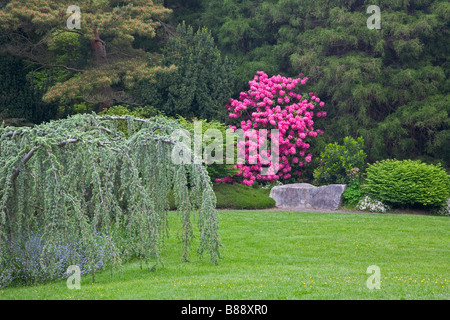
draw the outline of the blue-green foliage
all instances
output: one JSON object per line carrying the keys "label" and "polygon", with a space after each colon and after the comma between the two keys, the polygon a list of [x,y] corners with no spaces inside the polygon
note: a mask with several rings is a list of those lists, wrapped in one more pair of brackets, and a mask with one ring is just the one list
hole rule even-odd
{"label": "blue-green foliage", "polygon": [[[194,225],[191,221],[193,214],[197,213],[198,239],[198,253],[208,252],[212,262],[217,263],[220,256],[214,193],[206,169],[200,163],[173,165],[173,149],[179,144],[171,138],[172,132],[183,127],[176,121],[161,117],[146,120],[129,116],[79,115],[30,128],[0,127],[0,280],[5,282],[19,278],[27,283],[32,276],[37,281],[59,277],[67,263],[82,265],[85,257],[94,277],[99,256],[98,245],[100,234],[104,253],[101,266],[117,266],[124,260],[136,257],[146,261],[160,262],[165,239],[168,235],[167,215],[169,207],[167,196],[170,191],[174,194],[176,208],[183,221],[181,233],[183,249],[183,259],[188,260],[194,233]],[[40,255],[40,267],[51,266],[49,271],[40,275],[35,256]],[[118,121],[126,121],[127,135],[120,131]],[[31,234],[39,235],[39,239],[30,239]],[[36,255],[27,256],[31,251],[37,249]],[[80,245],[73,246],[75,240]]]}

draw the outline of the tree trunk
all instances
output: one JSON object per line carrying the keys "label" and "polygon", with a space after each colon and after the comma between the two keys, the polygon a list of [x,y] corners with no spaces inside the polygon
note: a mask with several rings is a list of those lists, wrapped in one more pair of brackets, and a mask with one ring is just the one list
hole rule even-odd
{"label": "tree trunk", "polygon": [[[101,39],[97,28],[95,26],[93,30],[94,37],[91,41],[91,47],[94,52],[95,58],[95,63],[97,67],[99,67],[107,63],[108,63],[106,51],[106,43]],[[110,85],[105,85],[101,90],[103,91],[101,96],[103,96],[103,101],[100,102],[99,111],[100,112],[106,109],[110,108],[113,102],[112,95],[113,91]]]}

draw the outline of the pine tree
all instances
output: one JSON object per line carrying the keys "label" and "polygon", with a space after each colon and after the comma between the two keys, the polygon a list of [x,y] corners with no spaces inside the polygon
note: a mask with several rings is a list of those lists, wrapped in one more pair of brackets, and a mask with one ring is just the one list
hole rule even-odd
{"label": "pine tree", "polygon": [[[171,12],[155,1],[147,0],[106,1],[98,0],[83,1],[78,4],[81,12],[80,29],[68,29],[67,22],[74,12],[66,13],[73,1],[59,0],[38,1],[32,0],[11,0],[0,11],[0,26],[4,33],[1,48],[12,54],[26,59],[40,70],[47,69],[65,71],[43,97],[48,101],[54,101],[63,98],[67,100],[77,98],[93,103],[100,103],[100,109],[106,108],[112,105],[113,101],[133,101],[125,92],[137,79],[151,79],[162,69],[152,65],[149,58],[158,59],[155,55],[147,54],[143,49],[133,47],[136,36],[152,38],[156,36],[157,29],[160,25],[159,19],[163,19]],[[72,44],[64,48],[60,44],[68,42]]]}
{"label": "pine tree", "polygon": [[196,117],[200,119],[225,121],[226,117],[226,111],[224,106],[228,101],[234,90],[234,75],[235,65],[234,61],[222,56],[213,39],[209,30],[205,28],[199,28],[195,33],[193,27],[187,26],[183,23],[178,26],[176,36],[170,38],[163,51],[161,63],[164,68],[175,66],[175,70],[160,76],[155,84],[148,81],[141,82],[138,93],[144,102],[154,106],[158,106],[169,116],[181,116],[189,118]]}

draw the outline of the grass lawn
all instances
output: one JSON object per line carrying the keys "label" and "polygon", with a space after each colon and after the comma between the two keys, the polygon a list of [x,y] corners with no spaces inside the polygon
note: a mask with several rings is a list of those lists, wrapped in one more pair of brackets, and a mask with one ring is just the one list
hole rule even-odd
{"label": "grass lawn", "polygon": [[[306,299],[450,299],[450,221],[448,217],[421,216],[417,215],[328,213],[301,213],[270,211],[222,211],[220,222],[222,242],[224,246],[223,258],[218,265],[212,265],[206,256],[201,261],[194,252],[190,263],[181,263],[181,248],[176,237],[176,231],[179,220],[174,212],[170,218],[172,234],[163,257],[165,265],[152,272],[140,268],[139,262],[131,262],[124,265],[122,271],[111,274],[108,270],[98,274],[96,283],[91,283],[91,276],[82,277],[81,290],[68,290],[65,281],[35,286],[0,289],[0,299],[137,299],[180,300],[241,299],[245,300]],[[369,290],[365,284],[370,275],[365,272],[370,265],[377,265],[381,272],[381,289]]]}

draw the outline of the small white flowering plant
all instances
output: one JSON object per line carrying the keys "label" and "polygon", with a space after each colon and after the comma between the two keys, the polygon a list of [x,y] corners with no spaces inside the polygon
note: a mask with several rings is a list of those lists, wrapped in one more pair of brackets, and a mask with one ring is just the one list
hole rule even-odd
{"label": "small white flowering plant", "polygon": [[358,211],[359,210],[368,210],[372,212],[376,212],[383,213],[392,209],[387,205],[380,201],[372,198],[371,197],[366,195],[359,202],[357,206]]}
{"label": "small white flowering plant", "polygon": [[434,211],[435,214],[440,215],[446,216],[450,216],[450,197],[447,201],[446,205],[445,205]]}

